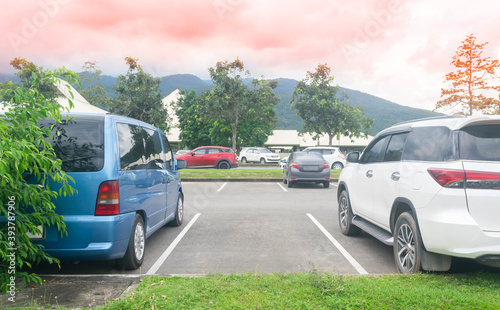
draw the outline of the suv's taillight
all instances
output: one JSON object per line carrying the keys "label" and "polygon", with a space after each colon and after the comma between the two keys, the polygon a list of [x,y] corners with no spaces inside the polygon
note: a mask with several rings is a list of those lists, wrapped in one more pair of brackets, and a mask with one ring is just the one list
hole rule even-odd
{"label": "suv's taillight", "polygon": [[500,173],[475,171],[469,171],[446,169],[441,169],[429,168],[428,172],[441,186],[449,188],[464,188],[465,183],[467,188],[490,189],[500,189]]}
{"label": "suv's taillight", "polygon": [[112,181],[106,181],[100,184],[97,199],[95,211],[95,215],[112,215],[119,214],[120,210],[119,209],[119,182],[116,180]]}

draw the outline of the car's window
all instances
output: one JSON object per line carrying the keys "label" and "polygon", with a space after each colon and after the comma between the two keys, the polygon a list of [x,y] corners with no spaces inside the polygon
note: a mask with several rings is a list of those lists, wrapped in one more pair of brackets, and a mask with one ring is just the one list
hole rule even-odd
{"label": "car's window", "polygon": [[260,153],[273,153],[271,151],[265,148],[261,148],[260,150],[259,148]]}
{"label": "car's window", "polygon": [[335,152],[335,150],[333,149],[324,149],[323,152],[323,154],[327,155],[334,154]]}
{"label": "car's window", "polygon": [[203,148],[204,149],[199,149],[194,151],[194,155],[202,155],[206,154],[207,149]]}
{"label": "car's window", "polygon": [[405,144],[408,133],[404,133],[400,134],[396,134],[392,136],[388,145],[384,159],[384,161],[399,161],[401,158]]}
{"label": "car's window", "polygon": [[452,133],[449,128],[440,126],[432,126],[430,127],[421,127],[413,128],[412,132],[408,135],[405,147],[401,160],[433,161],[447,161],[453,158],[453,152]]}
{"label": "car's window", "polygon": [[117,123],[117,127],[120,156],[120,164],[121,170],[133,170],[156,169],[164,169],[164,162],[160,139],[158,132],[138,126],[124,123]]}
{"label": "car's window", "polygon": [[209,148],[208,150],[208,154],[213,154],[222,152],[220,151],[222,150],[215,148]]}
{"label": "car's window", "polygon": [[[53,127],[54,136],[45,138],[46,141],[51,143],[57,157],[62,160],[62,169],[67,172],[90,172],[99,171],[103,168],[104,160],[104,118],[100,117],[94,118],[82,118],[75,117]],[[38,124],[42,128],[48,128],[54,124],[54,120],[43,120]]]}
{"label": "car's window", "polygon": [[164,148],[165,154],[166,167],[167,169],[171,169],[172,165],[172,161],[173,155],[172,150],[168,141],[168,140],[164,134],[161,135],[161,136]]}
{"label": "car's window", "polygon": [[301,158],[310,157],[314,157],[323,158],[321,154],[318,152],[299,152],[294,155],[295,156],[294,159],[296,160]]}
{"label": "car's window", "polygon": [[361,163],[369,163],[380,162],[383,160],[387,143],[388,139],[389,141],[389,136],[385,136],[367,147],[366,151],[363,154],[361,159],[360,160]]}
{"label": "car's window", "polygon": [[488,124],[490,125],[478,125],[466,127],[461,130],[459,136],[460,159],[473,160],[500,161],[500,125]]}

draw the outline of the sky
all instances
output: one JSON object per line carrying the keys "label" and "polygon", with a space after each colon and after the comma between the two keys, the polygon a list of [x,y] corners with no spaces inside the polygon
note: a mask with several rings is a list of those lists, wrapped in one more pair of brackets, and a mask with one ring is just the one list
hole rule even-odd
{"label": "sky", "polygon": [[484,0],[307,0],[140,0],[0,0],[0,73],[15,73],[9,62],[16,57],[22,57],[46,69],[66,68],[79,72],[86,61],[97,61],[98,67],[106,75],[116,76],[126,73],[128,68],[124,59],[129,56],[139,60],[145,71],[156,77],[178,74],[193,74],[203,79],[209,79],[208,69],[219,61],[241,59],[253,77],[303,79],[320,64],[327,64],[331,69],[336,83],[340,86],[365,92],[403,105],[432,110],[440,97],[445,75],[455,69],[450,63],[457,49],[469,34],[476,33],[478,43],[490,42],[484,47],[483,55],[500,60],[500,1]]}

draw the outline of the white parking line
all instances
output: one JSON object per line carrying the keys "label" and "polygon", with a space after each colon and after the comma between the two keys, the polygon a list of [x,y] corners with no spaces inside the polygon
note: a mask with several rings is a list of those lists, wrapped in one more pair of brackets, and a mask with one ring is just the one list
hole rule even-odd
{"label": "white parking line", "polygon": [[174,240],[170,245],[155,263],[148,271],[145,275],[154,275],[162,265],[178,244],[187,232],[190,229],[201,214],[197,213],[194,217],[188,224]]}
{"label": "white parking line", "polygon": [[287,189],[284,188],[280,183],[276,183],[277,185],[281,187],[283,191],[288,192]]}
{"label": "white parking line", "polygon": [[219,192],[227,185],[227,182],[226,182],[216,191]]}
{"label": "white parking line", "polygon": [[349,262],[358,272],[360,274],[368,274],[368,273],[345,249],[320,223],[310,214],[308,212],[307,215],[316,225],[325,235],[334,245],[343,255]]}

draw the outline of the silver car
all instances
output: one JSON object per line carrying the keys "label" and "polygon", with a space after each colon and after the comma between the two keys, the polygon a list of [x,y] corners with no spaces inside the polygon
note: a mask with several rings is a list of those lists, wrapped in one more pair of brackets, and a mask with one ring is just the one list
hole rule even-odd
{"label": "silver car", "polygon": [[289,186],[287,187],[293,187],[294,184],[300,182],[309,182],[322,183],[326,189],[330,184],[330,165],[319,152],[294,152],[289,157],[286,165],[283,170],[283,182]]}

